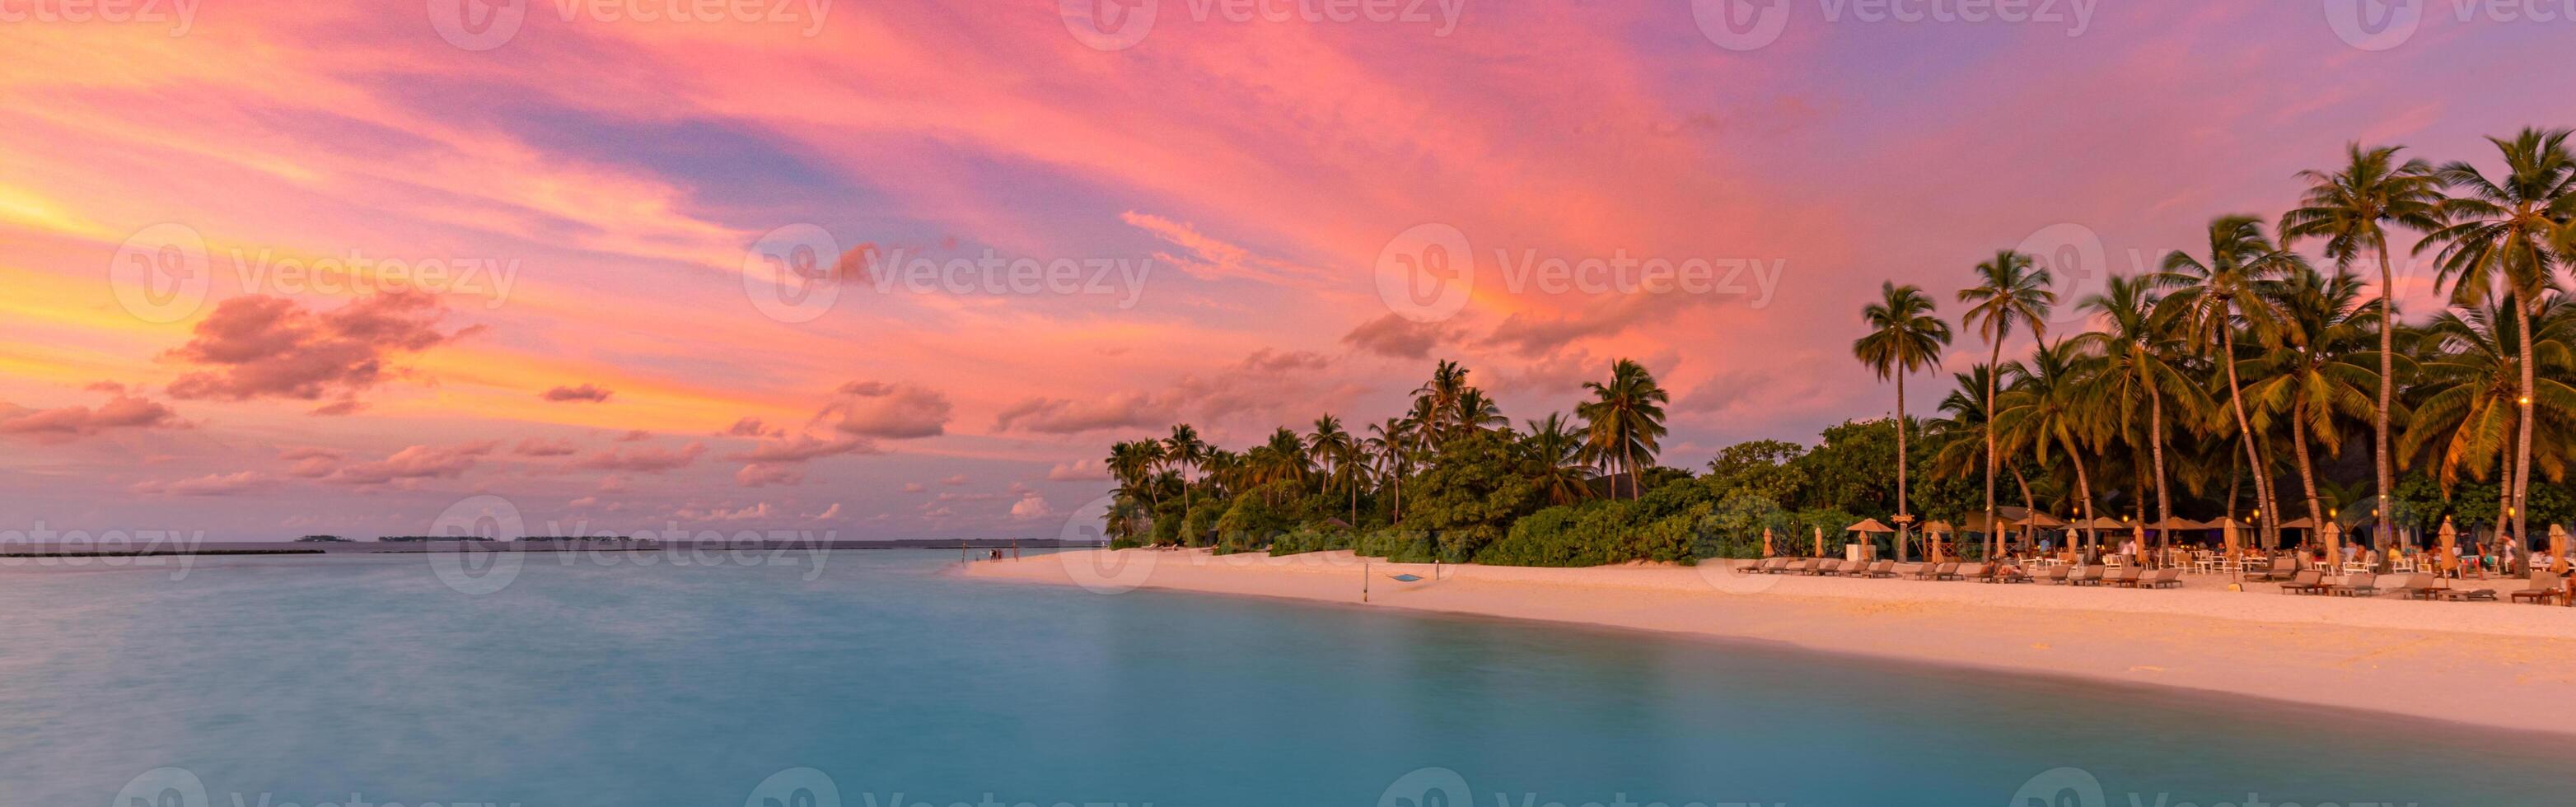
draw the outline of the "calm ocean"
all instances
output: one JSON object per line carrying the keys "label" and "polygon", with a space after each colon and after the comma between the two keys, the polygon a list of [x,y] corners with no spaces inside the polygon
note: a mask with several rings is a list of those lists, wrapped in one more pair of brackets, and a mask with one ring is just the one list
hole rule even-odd
{"label": "calm ocean", "polygon": [[[2210,696],[1870,662],[1756,646],[1328,606],[1147,592],[1116,595],[939,577],[953,552],[839,551],[819,571],[804,553],[683,565],[533,554],[504,586],[488,576],[457,589],[423,556],[200,559],[192,570],[0,567],[0,805],[148,807],[477,804],[864,807],[972,804],[1328,805],[1430,807],[1615,804],[1963,805],[2294,804],[2538,805],[2576,801],[2576,743]],[[2479,692],[2354,693],[2353,697],[2487,698]]]}

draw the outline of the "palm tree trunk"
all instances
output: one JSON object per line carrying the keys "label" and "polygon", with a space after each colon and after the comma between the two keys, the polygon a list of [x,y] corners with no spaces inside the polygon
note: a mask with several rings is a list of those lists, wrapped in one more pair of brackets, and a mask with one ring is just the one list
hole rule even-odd
{"label": "palm tree trunk", "polygon": [[1909,562],[1909,554],[1907,548],[1910,526],[1907,484],[1907,423],[1905,413],[1904,373],[1901,367],[1895,377],[1897,397],[1896,426],[1897,438],[1897,480],[1898,486],[1896,551],[1899,562]]}
{"label": "palm tree trunk", "polygon": [[[2306,506],[2313,524],[2311,535],[2326,535],[2331,540],[2333,534],[2322,530],[2327,519],[2318,496],[2310,449],[2306,439],[2304,417],[2305,404],[2295,404],[2293,408],[2293,436],[2297,459],[2306,497]],[[2336,559],[2339,547],[2331,544],[2325,547],[2330,559]]]}
{"label": "palm tree trunk", "polygon": [[1997,383],[2000,373],[2000,336],[1991,342],[1987,389],[1985,401],[1984,426],[1987,459],[1985,479],[1985,512],[1988,541],[1987,559],[1991,561],[2000,555],[2002,545],[2000,529],[1996,523],[1995,487],[1999,464],[1997,450],[1997,436],[1993,417]]}
{"label": "palm tree trunk", "polygon": [[2394,518],[2388,506],[2393,484],[2393,456],[2391,452],[2391,419],[2393,395],[2393,329],[2396,323],[2393,307],[2393,274],[2385,241],[2377,247],[2381,278],[2380,379],[2375,425],[2377,486],[2374,513],[2374,531],[2379,537],[2378,545],[2384,549],[2394,545],[2390,524]]}
{"label": "palm tree trunk", "polygon": [[[2530,319],[2531,307],[2525,295],[2515,294],[2515,314],[2520,331],[2519,358],[2520,363],[2519,410],[2520,429],[2514,463],[2514,474],[2510,487],[2513,493],[2510,515],[2514,540],[2520,541],[2526,535],[2528,482],[2532,440],[2535,423],[2533,406],[2534,396],[2533,336]],[[2500,529],[2504,519],[2499,518]]]}
{"label": "palm tree trunk", "polygon": [[2068,439],[2064,444],[2068,454],[2068,458],[2075,471],[2078,484],[2078,492],[2082,505],[2083,516],[2087,523],[2085,529],[2088,544],[2098,539],[2091,521],[2095,518],[2089,484],[2089,478],[2083,462],[2076,452],[2076,446]]}
{"label": "palm tree trunk", "polygon": [[[2222,328],[2223,351],[2221,360],[2225,367],[2229,385],[2231,408],[2240,430],[2240,435],[2245,447],[2249,469],[2252,473],[2258,501],[2267,503],[2271,500],[2266,483],[2264,467],[2256,445],[2256,436],[2245,411],[2233,350],[2233,328]],[[2261,535],[2270,546],[2278,548],[2277,534],[2271,527],[2277,514],[2271,509],[2260,509],[2257,520]]]}
{"label": "palm tree trunk", "polygon": [[[2029,486],[2026,474],[2018,465],[2013,470],[2013,474],[2023,495],[2025,502],[2026,518],[2035,519],[2037,513],[2035,505],[2035,499]],[[2024,525],[2023,533],[2026,539],[2030,531],[2035,529],[2035,525]]]}
{"label": "palm tree trunk", "polygon": [[[2151,429],[2150,442],[2154,468],[2154,484],[2157,500],[2157,518],[2160,523],[2171,520],[2170,500],[2165,463],[2165,445],[2160,390],[2151,379],[2148,386],[2151,406]],[[2159,530],[2160,542],[2165,540],[2167,531]],[[2141,520],[2144,521],[2142,500],[2141,505]]]}
{"label": "palm tree trunk", "polygon": [[1640,472],[1634,461],[1634,441],[1623,441],[1623,458],[1622,462],[1629,474],[1631,483],[1631,501],[1641,499]]}

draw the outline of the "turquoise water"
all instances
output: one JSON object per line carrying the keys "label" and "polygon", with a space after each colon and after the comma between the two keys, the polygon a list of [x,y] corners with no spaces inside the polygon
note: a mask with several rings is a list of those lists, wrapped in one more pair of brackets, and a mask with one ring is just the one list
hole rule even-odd
{"label": "turquoise water", "polygon": [[1146,592],[1119,595],[938,577],[953,553],[845,550],[823,564],[685,566],[532,561],[500,592],[471,597],[443,584],[421,557],[202,560],[180,581],[167,570],[0,570],[0,804],[172,807],[217,804],[723,805],[880,807],[891,804],[1399,805],[1685,803],[1997,805],[2089,805],[2088,780],[2113,804],[2299,803],[2567,804],[2576,743],[2175,693],[2110,690],[2063,681],[1882,664],[1759,647],[1340,607]]}

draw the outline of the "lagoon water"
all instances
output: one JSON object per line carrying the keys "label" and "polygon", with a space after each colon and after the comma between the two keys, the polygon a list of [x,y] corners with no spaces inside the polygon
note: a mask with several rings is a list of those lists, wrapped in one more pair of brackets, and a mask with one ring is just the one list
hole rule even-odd
{"label": "lagoon water", "polygon": [[669,564],[533,555],[505,588],[471,595],[446,584],[423,556],[202,559],[179,580],[173,568],[0,568],[0,805],[136,807],[354,804],[693,805],[811,807],[974,803],[1457,807],[1534,804],[2046,805],[2275,803],[2566,804],[2576,783],[2576,742],[2224,698],[1873,662],[1758,646],[1316,605],[1150,592],[1117,595],[940,577],[957,555],[932,551],[838,551],[822,565]]}

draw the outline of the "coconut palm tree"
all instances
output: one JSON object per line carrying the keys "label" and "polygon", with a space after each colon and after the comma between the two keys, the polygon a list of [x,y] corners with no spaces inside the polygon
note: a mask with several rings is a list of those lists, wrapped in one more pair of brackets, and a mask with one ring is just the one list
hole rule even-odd
{"label": "coconut palm tree", "polygon": [[[2446,163],[2434,175],[2453,192],[2441,205],[2447,225],[2432,232],[2416,245],[2418,252],[2438,246],[2436,283],[2449,286],[2454,305],[2477,306],[2492,296],[2511,300],[2518,332],[2533,335],[2531,319],[2540,299],[2555,286],[2555,271],[2563,256],[2550,249],[2563,227],[2576,218],[2576,160],[2566,148],[2567,130],[2523,129],[2514,139],[2488,138],[2504,156],[2505,172],[2492,179],[2467,162]],[[2533,403],[2527,396],[2520,400],[2512,479],[2506,480],[2513,535],[2526,538],[2527,498],[2534,426]],[[2527,338],[2519,347],[2522,390],[2534,389],[2532,346]]]}
{"label": "coconut palm tree", "polygon": [[[2062,340],[2055,344],[2041,344],[2027,364],[2018,366],[2015,380],[1996,403],[1995,430],[2016,448],[2028,446],[2035,463],[2045,467],[2053,447],[2064,451],[2073,470],[2078,501],[2086,522],[2094,518],[2090,481],[2084,459],[2085,451],[2101,444],[2108,436],[2107,418],[2094,395],[2085,357]],[[2088,545],[2096,545],[2095,535],[2088,525]]]}
{"label": "coconut palm tree", "polygon": [[2106,279],[2104,290],[2081,300],[2078,306],[2099,316],[2104,328],[2077,334],[2069,344],[2097,357],[2107,365],[2094,375],[2097,400],[2113,402],[2124,434],[2135,435],[2139,401],[2146,403],[2146,434],[2130,441],[2151,457],[2152,475],[2159,524],[2173,518],[2166,457],[2168,404],[2188,418],[2198,418],[2213,406],[2202,386],[2184,373],[2181,364],[2184,349],[2173,320],[2174,309],[2161,307],[2155,284],[2145,277],[2115,276]]}
{"label": "coconut palm tree", "polygon": [[1907,472],[1908,461],[1907,440],[1909,424],[1905,401],[1905,375],[1937,367],[1942,350],[1952,341],[1950,326],[1935,314],[1933,301],[1916,286],[1882,282],[1882,300],[1864,307],[1862,318],[1871,331],[1853,344],[1854,356],[1875,371],[1882,380],[1894,379],[1896,387],[1896,409],[1895,413],[1898,534],[1896,545],[1899,561],[1909,560],[1907,536],[1911,525]]}
{"label": "coconut palm tree", "polygon": [[[2035,265],[2031,256],[2005,249],[1975,268],[1981,284],[1957,292],[1958,301],[1975,304],[1963,317],[1963,323],[1974,327],[1990,346],[1990,367],[2001,365],[2000,348],[2017,326],[2026,327],[2035,338],[2045,337],[2045,322],[2056,300],[2049,271]],[[2000,459],[1995,430],[1986,430],[1985,514],[1989,535],[1989,557],[2001,554],[2001,531],[1995,528],[1995,485]],[[1985,403],[1991,406],[1997,397],[1997,374],[1986,375]],[[1994,419],[1991,409],[1983,415],[1988,422]]]}
{"label": "coconut palm tree", "polygon": [[1476,433],[1507,428],[1510,421],[1500,413],[1498,405],[1479,389],[1470,386],[1459,393],[1449,420],[1455,430],[1461,433]]}
{"label": "coconut palm tree", "polygon": [[1641,460],[1651,463],[1659,447],[1659,439],[1667,433],[1663,405],[1669,402],[1669,395],[1643,366],[1632,360],[1623,358],[1615,362],[1608,382],[1585,382],[1583,388],[1593,394],[1594,399],[1577,405],[1577,414],[1587,422],[1589,451],[1606,462],[1613,460],[1628,474],[1631,499],[1641,498]]}
{"label": "coconut palm tree", "polygon": [[[1210,447],[1192,426],[1185,424],[1177,424],[1172,427],[1170,435],[1163,443],[1163,453],[1166,461],[1175,466],[1196,473],[1204,473],[1203,465]],[[1191,508],[1191,497],[1190,486],[1183,484],[1184,514]]]}
{"label": "coconut palm tree", "polygon": [[1415,439],[1412,422],[1404,418],[1389,418],[1368,427],[1371,435],[1366,441],[1367,449],[1380,461],[1379,474],[1387,482],[1392,498],[1392,521],[1400,524],[1402,515],[1402,479],[1409,469]]}
{"label": "coconut palm tree", "polygon": [[2215,350],[2215,362],[2224,369],[2234,421],[2243,442],[2258,501],[2261,533],[2268,546],[2278,546],[2276,497],[2272,494],[2268,471],[2258,450],[2259,433],[2253,430],[2237,368],[2236,335],[2242,323],[2262,331],[2279,317],[2266,291],[2277,277],[2308,265],[2298,253],[2278,248],[2264,234],[2262,221],[2251,216],[2233,215],[2217,217],[2208,227],[2208,257],[2205,261],[2179,249],[2167,255],[2151,282],[2172,290],[2161,304],[2174,307],[2175,322],[2206,351]]}
{"label": "coconut palm tree", "polygon": [[[2396,384],[2394,333],[2399,324],[2393,301],[2395,294],[2386,227],[2392,224],[2427,233],[2442,227],[2441,184],[2429,162],[2417,159],[2398,162],[2399,146],[2363,147],[2357,142],[2348,144],[2347,162],[2340,171],[2305,170],[2296,175],[2309,184],[2299,207],[2283,215],[2278,231],[2285,249],[2301,238],[2324,238],[2326,256],[2342,269],[2367,252],[2376,258],[2379,270],[2379,369],[2374,424],[2374,462],[2380,512],[2388,511],[2395,482],[2391,424]],[[2387,546],[2394,538],[2391,518],[2376,521],[2380,545]]]}
{"label": "coconut palm tree", "polygon": [[2367,390],[2379,385],[2380,376],[2369,367],[2368,339],[2378,316],[2358,308],[2361,281],[2340,270],[2331,279],[2305,268],[2293,271],[2273,296],[2279,315],[2265,341],[2273,347],[2245,361],[2244,369],[2257,380],[2244,391],[2255,408],[2257,431],[2270,432],[2268,421],[2278,415],[2288,420],[2309,516],[2317,525],[2329,520],[2321,499],[2310,449],[2312,442],[2338,449],[2344,444],[2339,416],[2358,419],[2378,414]]}
{"label": "coconut palm tree", "polygon": [[1308,455],[1324,470],[1327,480],[1339,482],[1349,489],[1351,508],[1351,526],[1357,526],[1358,488],[1356,473],[1359,467],[1353,452],[1357,446],[1352,436],[1344,430],[1338,418],[1326,413],[1316,420],[1307,442]]}
{"label": "coconut palm tree", "polygon": [[[2436,460],[2433,477],[2448,492],[2463,476],[2485,479],[2487,470],[2509,460],[2509,449],[2519,431],[2521,385],[2519,318],[2501,303],[2493,307],[2445,311],[2420,331],[2427,346],[2414,413],[2398,447],[2403,460],[2426,456]],[[2553,436],[2576,434],[2576,390],[2568,380],[2576,375],[2576,305],[2557,295],[2544,299],[2533,322],[2540,328],[2533,355],[2541,366],[2532,411]],[[2563,477],[2570,442],[2563,437],[2536,442],[2533,463],[2553,477]]]}
{"label": "coconut palm tree", "polygon": [[[1458,401],[1469,389],[1466,383],[1467,370],[1454,361],[1443,360],[1438,362],[1431,378],[1414,391],[1418,399],[1427,400],[1429,405],[1424,412],[1423,426],[1431,435],[1445,434],[1452,425],[1451,418],[1456,414]],[[1421,402],[1417,400],[1417,409],[1422,409]]]}
{"label": "coconut palm tree", "polygon": [[1538,475],[1532,479],[1534,486],[1547,495],[1551,504],[1568,505],[1581,499],[1591,490],[1582,459],[1585,447],[1583,436],[1574,424],[1561,413],[1549,413],[1544,419],[1527,421],[1528,433],[1519,443],[1538,470]]}

